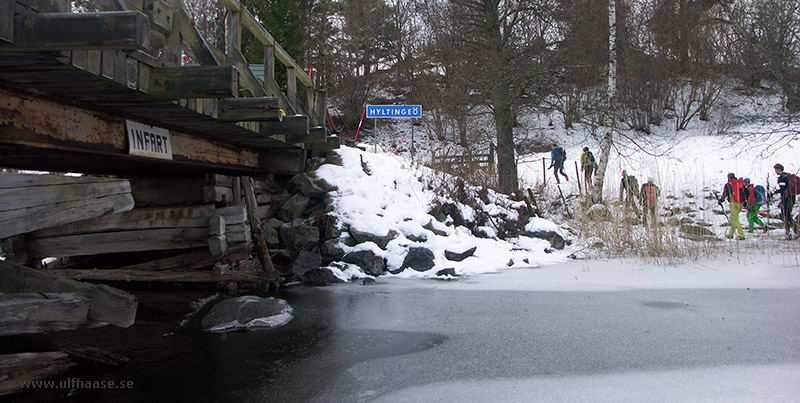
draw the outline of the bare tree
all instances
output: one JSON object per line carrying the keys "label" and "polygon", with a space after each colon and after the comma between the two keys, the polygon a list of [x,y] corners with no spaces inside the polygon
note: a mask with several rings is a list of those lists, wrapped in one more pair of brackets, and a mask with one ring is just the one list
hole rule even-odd
{"label": "bare tree", "polygon": [[601,146],[601,154],[594,185],[588,194],[590,202],[594,203],[598,203],[602,202],[603,189],[606,171],[610,156],[613,143],[613,135],[615,123],[615,110],[617,81],[616,27],[617,29],[616,14],[616,4],[615,0],[608,0],[608,24],[609,28],[608,45],[608,72],[607,95],[607,108],[604,127],[604,134]]}

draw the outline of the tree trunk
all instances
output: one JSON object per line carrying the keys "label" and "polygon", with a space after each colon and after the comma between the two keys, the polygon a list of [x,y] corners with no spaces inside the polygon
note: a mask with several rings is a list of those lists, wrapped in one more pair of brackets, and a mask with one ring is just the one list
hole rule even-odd
{"label": "tree trunk", "polygon": [[601,203],[602,201],[604,179],[610,156],[613,140],[613,133],[615,122],[616,72],[617,67],[616,52],[616,19],[615,0],[609,0],[609,55],[607,99],[607,108],[604,125],[605,131],[601,146],[601,155],[593,187],[589,199],[591,203]]}

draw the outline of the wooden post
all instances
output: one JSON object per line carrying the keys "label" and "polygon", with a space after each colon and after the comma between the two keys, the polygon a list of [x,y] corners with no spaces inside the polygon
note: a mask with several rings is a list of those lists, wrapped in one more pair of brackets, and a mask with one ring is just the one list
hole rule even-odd
{"label": "wooden post", "polygon": [[291,105],[291,107],[297,110],[297,95],[296,72],[296,68],[292,66],[287,66],[287,97]]}
{"label": "wooden post", "polygon": [[[265,84],[265,87],[269,88],[269,83],[275,80],[274,76],[275,62],[275,47],[271,44],[266,44],[264,47],[264,75],[263,80]],[[275,95],[274,93],[269,95]]]}
{"label": "wooden post", "polygon": [[260,262],[265,272],[272,277],[272,283],[279,286],[279,277],[276,269],[271,259],[270,253],[260,223],[260,217],[258,213],[254,187],[254,180],[250,177],[242,177],[245,203],[253,237],[254,245]]}

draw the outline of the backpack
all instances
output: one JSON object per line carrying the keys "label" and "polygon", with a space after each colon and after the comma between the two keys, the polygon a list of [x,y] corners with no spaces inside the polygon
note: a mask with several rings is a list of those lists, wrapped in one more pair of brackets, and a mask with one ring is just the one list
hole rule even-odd
{"label": "backpack", "polygon": [[[566,159],[566,152],[562,147],[558,146],[556,146],[552,151],[551,155],[554,160],[559,162],[567,160]],[[562,156],[564,157],[559,157]]]}
{"label": "backpack", "polygon": [[754,198],[754,204],[763,204],[766,200],[767,199],[765,187],[761,185],[755,185],[754,188],[755,197]]}
{"label": "backpack", "polygon": [[658,189],[655,185],[649,184],[644,184],[644,193],[643,197],[646,205],[654,206],[657,202],[658,194]]}
{"label": "backpack", "polygon": [[800,194],[800,177],[791,173],[787,173],[788,182],[788,186],[787,191],[789,195],[795,196]]}
{"label": "backpack", "polygon": [[741,203],[746,201],[746,196],[744,184],[742,177],[737,179],[734,179],[729,182],[732,188],[732,192],[730,202],[736,202]]}

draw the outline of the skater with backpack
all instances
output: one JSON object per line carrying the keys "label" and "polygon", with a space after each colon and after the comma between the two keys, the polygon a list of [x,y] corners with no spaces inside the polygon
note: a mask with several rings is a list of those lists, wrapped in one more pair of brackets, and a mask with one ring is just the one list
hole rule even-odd
{"label": "skater with backpack", "polygon": [[747,197],[745,205],[747,210],[748,228],[748,233],[753,233],[754,231],[755,224],[757,224],[762,228],[765,233],[768,231],[768,227],[758,216],[758,212],[765,201],[766,203],[766,191],[762,185],[753,185],[749,178],[745,178],[744,181],[745,189]]}
{"label": "skater with backpack", "polygon": [[554,143],[552,146],[551,157],[551,163],[550,168],[554,168],[554,175],[558,184],[561,184],[558,176],[559,173],[564,176],[567,181],[570,181],[567,175],[564,171],[564,164],[566,160],[566,151],[561,147]]}
{"label": "skater with backpack", "polygon": [[778,188],[774,193],[780,194],[780,198],[781,218],[784,223],[786,239],[794,239],[791,235],[792,228],[795,233],[794,238],[798,238],[798,228],[796,223],[792,216],[792,211],[796,200],[796,196],[800,191],[800,177],[784,171],[783,165],[778,163],[774,165],[774,170],[778,177]]}
{"label": "skater with backpack", "polygon": [[728,181],[724,187],[723,193],[719,200],[718,200],[720,204],[727,200],[730,206],[730,215],[729,219],[731,224],[731,229],[725,238],[732,239],[736,230],[740,233],[736,240],[745,240],[744,230],[740,222],[739,215],[741,212],[743,207],[743,203],[746,199],[744,184],[743,179],[739,178],[737,179],[734,173],[729,173],[727,177]]}
{"label": "skater with backpack", "polygon": [[642,185],[640,192],[640,196],[642,204],[642,217],[643,225],[647,226],[648,216],[651,218],[651,225],[655,225],[658,223],[657,218],[657,205],[660,194],[660,190],[654,183],[653,178],[648,178],[648,181]]}
{"label": "skater with backpack", "polygon": [[[638,219],[639,213],[637,205],[637,200],[639,197],[639,191],[638,182],[635,176],[627,174],[626,170],[623,170],[619,193],[619,198],[622,203],[624,200],[624,211],[626,215],[629,209],[633,209]],[[625,198],[623,200],[623,194],[625,194]]]}

